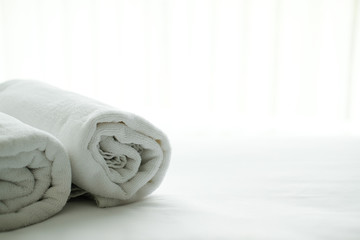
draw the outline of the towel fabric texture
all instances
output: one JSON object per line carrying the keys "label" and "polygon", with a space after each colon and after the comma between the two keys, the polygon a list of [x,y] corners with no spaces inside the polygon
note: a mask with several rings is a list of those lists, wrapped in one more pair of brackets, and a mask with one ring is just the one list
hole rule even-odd
{"label": "towel fabric texture", "polygon": [[62,209],[66,202],[70,193],[71,179],[70,163],[64,148],[59,141],[49,134],[25,124],[14,118],[6,114],[0,113],[0,231],[10,230],[40,222],[50,217],[58,212]]}
{"label": "towel fabric texture", "polygon": [[72,181],[78,188],[73,195],[78,195],[79,189],[91,195],[100,207],[107,207],[119,205],[135,201],[153,192],[160,184],[168,168],[170,155],[170,147],[168,139],[161,131],[145,120],[136,115],[116,110],[112,107],[77,94],[61,90],[40,82],[21,80],[13,80],[0,84],[0,110],[32,126],[50,133],[60,140],[65,147],[69,155],[72,169]]}

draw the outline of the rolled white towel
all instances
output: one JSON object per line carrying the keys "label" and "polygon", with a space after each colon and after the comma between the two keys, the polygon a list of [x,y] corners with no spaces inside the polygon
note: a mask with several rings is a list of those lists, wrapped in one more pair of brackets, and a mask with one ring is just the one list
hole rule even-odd
{"label": "rolled white towel", "polygon": [[122,112],[100,102],[35,81],[13,80],[0,84],[0,110],[40,129],[47,131],[57,137],[64,145],[69,154],[72,168],[72,180],[77,186],[93,196],[100,207],[108,207],[133,202],[153,192],[160,184],[163,179],[169,164],[170,152],[170,146],[167,138],[164,133],[142,118],[130,113]]}
{"label": "rolled white towel", "polygon": [[71,179],[71,173],[69,159],[61,143],[48,133],[31,127],[8,115],[0,112],[0,231],[10,230],[40,222],[50,217],[58,212],[62,209],[66,202],[70,193]]}

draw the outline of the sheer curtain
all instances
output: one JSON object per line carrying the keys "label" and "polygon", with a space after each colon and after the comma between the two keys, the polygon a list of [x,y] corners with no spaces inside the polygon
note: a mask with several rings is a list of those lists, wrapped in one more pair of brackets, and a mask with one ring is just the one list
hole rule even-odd
{"label": "sheer curtain", "polygon": [[16,78],[36,79],[95,98],[125,110],[137,113],[169,131],[173,130],[205,132],[209,131],[251,133],[269,133],[284,132],[359,133],[360,119],[360,5],[357,0],[155,0],[0,0],[0,81]]}

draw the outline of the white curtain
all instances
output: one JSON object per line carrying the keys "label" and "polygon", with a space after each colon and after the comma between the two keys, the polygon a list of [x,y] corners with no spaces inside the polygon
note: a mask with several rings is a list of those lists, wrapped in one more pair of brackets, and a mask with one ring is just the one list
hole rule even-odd
{"label": "white curtain", "polygon": [[195,131],[202,132],[211,131],[250,133],[270,133],[282,131],[336,133],[357,133],[360,125],[360,5],[359,0],[149,0],[0,0],[0,81],[16,78],[36,79],[107,102],[122,109],[140,114],[167,130]]}

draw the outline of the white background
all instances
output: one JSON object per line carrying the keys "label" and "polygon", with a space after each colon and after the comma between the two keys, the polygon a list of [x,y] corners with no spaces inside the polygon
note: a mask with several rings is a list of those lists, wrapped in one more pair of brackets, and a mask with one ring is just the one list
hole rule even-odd
{"label": "white background", "polygon": [[0,81],[17,78],[39,80],[92,97],[117,107],[143,116],[169,133],[189,132],[252,135],[257,134],[355,134],[359,134],[360,102],[360,5],[357,0],[331,1],[309,0],[247,0],[201,0],[187,1],[173,0],[135,1],[119,0],[90,1],[84,0],[0,0]]}

